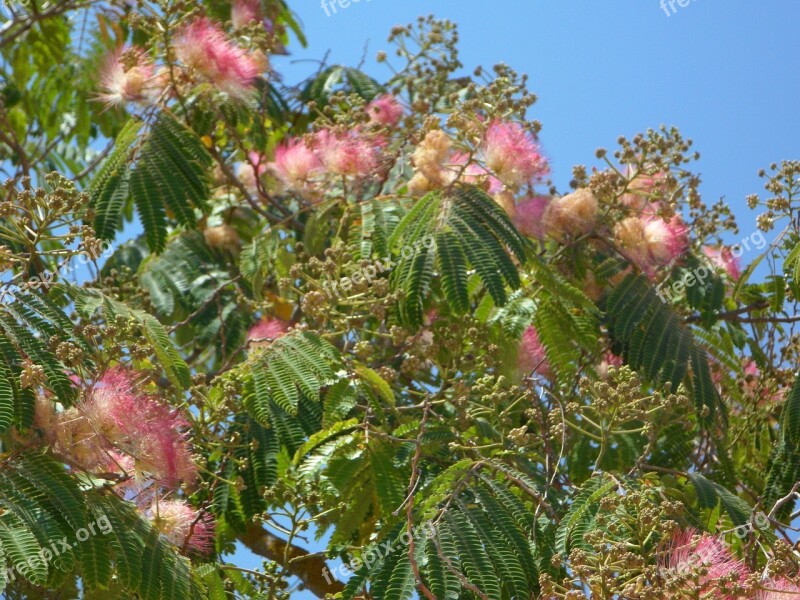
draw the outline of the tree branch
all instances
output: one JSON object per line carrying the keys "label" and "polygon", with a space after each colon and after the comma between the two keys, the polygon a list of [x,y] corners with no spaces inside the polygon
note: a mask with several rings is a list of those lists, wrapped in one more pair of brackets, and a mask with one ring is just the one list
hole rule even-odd
{"label": "tree branch", "polygon": [[[345,585],[334,579],[323,556],[312,554],[297,546],[290,546],[287,553],[287,542],[274,535],[258,524],[250,524],[244,533],[239,534],[238,538],[248,549],[257,554],[279,564],[301,580],[303,587],[321,598],[328,594],[334,594],[343,590]],[[289,564],[284,564],[287,556]]]}

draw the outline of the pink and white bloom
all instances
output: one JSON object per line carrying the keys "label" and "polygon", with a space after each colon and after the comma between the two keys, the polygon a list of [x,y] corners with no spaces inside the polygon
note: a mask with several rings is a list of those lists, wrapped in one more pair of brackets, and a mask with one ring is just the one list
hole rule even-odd
{"label": "pink and white bloom", "polygon": [[249,190],[254,192],[258,190],[258,181],[263,174],[267,171],[269,164],[263,156],[257,152],[249,152],[247,160],[239,164],[236,175],[240,182]]}
{"label": "pink and white bloom", "polygon": [[208,513],[196,510],[182,500],[161,500],[154,503],[147,512],[147,515],[157,530],[168,540],[178,548],[185,552],[192,552],[207,555],[214,549],[215,533],[214,518]]}
{"label": "pink and white bloom", "polygon": [[709,258],[712,264],[719,269],[725,271],[730,278],[735,281],[739,279],[741,272],[740,263],[738,258],[733,256],[731,248],[723,246],[703,246],[703,252],[707,258]]}
{"label": "pink and white bloom", "polygon": [[517,187],[533,180],[541,179],[548,174],[549,168],[537,142],[519,123],[496,120],[489,125],[483,145],[483,151],[487,167],[506,185],[512,187]]}
{"label": "pink and white bloom", "polygon": [[254,21],[258,21],[262,16],[261,0],[233,0],[231,11],[231,19],[235,28],[240,28],[245,26]]}
{"label": "pink and white bloom", "polygon": [[312,179],[323,171],[323,165],[321,160],[302,138],[290,138],[276,149],[274,162],[269,164],[269,168],[288,189],[301,191]]}
{"label": "pink and white bloom", "polygon": [[546,357],[546,352],[544,347],[539,338],[537,330],[533,326],[529,326],[523,334],[518,350],[518,366],[519,370],[527,374],[532,372],[548,379],[553,378],[553,373],[549,362]]}
{"label": "pink and white bloom", "polygon": [[391,127],[396,127],[402,118],[404,111],[403,107],[394,95],[389,94],[385,94],[373,100],[366,108],[370,116],[370,121]]}
{"label": "pink and white bloom", "polygon": [[281,319],[265,319],[260,321],[249,330],[247,336],[247,340],[253,347],[259,347],[263,344],[267,345],[287,333],[290,329],[290,325]]}
{"label": "pink and white bloom", "polygon": [[60,441],[66,452],[77,457],[80,462],[90,468],[107,462],[108,452],[117,449],[134,458],[138,469],[145,472],[164,485],[171,487],[182,481],[193,482],[198,474],[187,441],[181,431],[188,425],[178,411],[137,390],[133,373],[119,367],[105,372],[86,393],[78,406],[62,414]]}
{"label": "pink and white bloom", "polygon": [[728,549],[718,537],[705,533],[698,538],[694,529],[687,529],[676,534],[671,541],[664,563],[665,567],[671,571],[689,576],[698,575],[698,580],[704,592],[713,590],[718,581],[724,578],[730,581],[739,581],[747,575],[747,570],[744,564],[733,557]]}
{"label": "pink and white bloom", "polygon": [[124,48],[120,47],[106,58],[100,72],[99,80],[103,93],[97,98],[108,106],[119,106],[129,102],[147,102],[151,100],[153,93],[156,88],[153,65],[149,62],[143,49],[139,48]]}
{"label": "pink and white bloom", "polygon": [[757,596],[757,600],[797,600],[800,596],[800,587],[786,579],[779,579],[777,580],[771,580],[766,582],[762,585],[762,589]]}
{"label": "pink and white bloom", "polygon": [[551,237],[560,241],[569,236],[579,236],[590,232],[595,226],[599,210],[599,204],[593,192],[588,188],[581,188],[570,194],[552,199],[548,205],[543,216],[542,221],[545,232]]}
{"label": "pink and white bloom", "polygon": [[545,231],[543,221],[544,214],[550,202],[550,198],[545,196],[528,196],[520,201],[517,205],[512,220],[519,231],[524,235],[542,241],[545,237]]}
{"label": "pink and white bloom", "polygon": [[660,218],[650,218],[645,221],[644,238],[648,251],[655,262],[661,265],[667,265],[686,253],[689,244],[688,231],[680,216],[676,215],[668,221]]}
{"label": "pink and white bloom", "polygon": [[656,215],[649,215],[642,217],[629,217],[616,224],[614,231],[615,239],[620,246],[623,254],[643,271],[649,275],[653,274],[658,267],[666,266],[671,264],[686,253],[689,244],[688,229],[678,214],[668,221]]}
{"label": "pink and white bloom", "polygon": [[206,18],[198,18],[183,29],[176,39],[174,45],[175,54],[184,65],[206,80],[231,96],[237,98],[242,98],[247,95],[260,71],[259,61],[229,40],[223,30],[215,23]]}
{"label": "pink and white bloom", "polygon": [[640,212],[648,210],[661,201],[662,201],[666,190],[666,185],[667,173],[663,172],[658,172],[650,174],[642,172],[632,176],[632,179],[628,185],[628,192],[621,197],[622,204],[635,211]]}
{"label": "pink and white bloom", "polygon": [[354,133],[338,134],[330,130],[324,129],[315,134],[314,147],[327,172],[334,175],[362,179],[373,173],[379,167],[379,157],[375,146],[368,140]]}

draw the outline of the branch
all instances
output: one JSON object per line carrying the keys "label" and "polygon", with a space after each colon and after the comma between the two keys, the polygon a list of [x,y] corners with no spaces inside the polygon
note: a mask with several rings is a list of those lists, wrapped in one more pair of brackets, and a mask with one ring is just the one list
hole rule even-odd
{"label": "branch", "polygon": [[[343,590],[345,585],[335,580],[331,581],[330,571],[323,556],[310,553],[300,547],[292,545],[287,548],[287,542],[279,538],[257,524],[249,524],[245,532],[238,535],[238,539],[249,549],[255,553],[279,564],[301,580],[303,588],[307,589],[320,598],[328,594],[334,594]],[[287,562],[284,557],[289,557]]]}

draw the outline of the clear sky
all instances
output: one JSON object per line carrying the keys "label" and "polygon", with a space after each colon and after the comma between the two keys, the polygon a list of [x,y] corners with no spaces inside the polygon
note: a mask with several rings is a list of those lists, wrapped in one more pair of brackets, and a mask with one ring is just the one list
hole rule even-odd
{"label": "clear sky", "polygon": [[[745,195],[763,190],[756,171],[782,159],[800,159],[800,34],[800,0],[692,0],[668,17],[657,0],[378,0],[362,0],[327,16],[318,0],[288,0],[301,20],[310,45],[304,50],[292,45],[293,56],[275,59],[275,67],[291,84],[316,71],[316,65],[299,59],[320,59],[330,49],[329,62],[358,65],[369,42],[366,70],[382,81],[388,73],[373,61],[376,51],[389,48],[386,38],[392,25],[409,23],[421,15],[433,14],[459,23],[461,34],[461,58],[466,71],[503,62],[530,76],[530,88],[540,97],[529,116],[543,122],[541,141],[552,162],[554,179],[560,190],[567,189],[573,163],[593,164],[596,147],[614,148],[617,137],[664,125],[677,125],[701,153],[700,169],[704,182],[701,189],[708,204],[723,196],[738,216],[742,237],[754,232],[754,219],[744,203]],[[243,553],[237,556],[253,567],[261,562]],[[292,598],[307,600],[314,596],[299,593]]]}

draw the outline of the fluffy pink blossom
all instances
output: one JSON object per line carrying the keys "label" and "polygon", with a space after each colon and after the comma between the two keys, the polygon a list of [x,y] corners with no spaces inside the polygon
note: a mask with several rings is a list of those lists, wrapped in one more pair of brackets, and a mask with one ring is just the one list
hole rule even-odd
{"label": "fluffy pink blossom", "polygon": [[490,124],[485,137],[483,148],[486,165],[505,184],[512,187],[517,187],[534,179],[539,179],[545,176],[549,171],[548,165],[541,153],[539,145],[527,131],[518,123],[495,120]]}
{"label": "fluffy pink blossom", "polygon": [[669,221],[659,218],[648,219],[645,223],[644,236],[648,251],[656,263],[663,265],[669,264],[681,256],[687,251],[689,242],[688,235],[688,229],[683,222],[680,216],[675,216]]}
{"label": "fluffy pink blossom", "polygon": [[371,121],[392,127],[396,127],[400,121],[403,115],[404,109],[394,95],[386,94],[375,99],[367,106],[367,110],[370,116]]}
{"label": "fluffy pink blossom", "polygon": [[629,174],[632,178],[628,186],[628,192],[621,197],[622,204],[635,211],[644,211],[652,207],[661,201],[666,189],[666,183],[667,173],[663,172],[658,172],[650,174],[644,172],[637,174],[629,172]]}
{"label": "fluffy pink blossom", "polygon": [[786,579],[781,579],[777,580],[770,580],[763,584],[762,589],[757,596],[757,600],[797,600],[800,596],[800,587]]}
{"label": "fluffy pink blossom", "polygon": [[83,415],[97,435],[96,442],[100,447],[104,444],[120,449],[136,459],[137,468],[151,475],[164,485],[173,486],[179,481],[193,481],[196,477],[196,469],[184,435],[179,431],[188,425],[178,411],[137,390],[132,373],[121,368],[114,368],[104,373],[86,395],[80,407]]}
{"label": "fluffy pink blossom", "polygon": [[207,555],[214,549],[215,530],[213,517],[207,513],[196,510],[182,500],[161,500],[152,505],[147,513],[156,528],[164,537],[181,550]]}
{"label": "fluffy pink blossom", "polygon": [[190,23],[178,36],[174,45],[176,56],[187,67],[193,70],[214,85],[231,96],[239,98],[244,97],[250,89],[260,70],[258,61],[229,40],[221,28],[207,18],[199,18]]}
{"label": "fluffy pink blossom", "polygon": [[613,368],[617,369],[623,366],[624,362],[623,358],[610,352],[606,352],[601,363],[597,367],[598,376],[602,379],[608,379],[609,369]]}
{"label": "fluffy pink blossom", "polygon": [[129,102],[145,102],[150,100],[156,87],[153,66],[148,62],[145,52],[140,48],[119,48],[107,57],[101,69],[99,79],[103,94],[97,97],[108,106],[119,106]]}
{"label": "fluffy pink blossom", "polygon": [[482,187],[492,194],[498,194],[504,190],[504,186],[502,182],[491,174],[487,169],[476,162],[471,160],[469,154],[464,152],[453,152],[445,164],[445,169],[452,173],[448,178],[452,184],[458,177],[461,182],[476,185]]}
{"label": "fluffy pink blossom", "polygon": [[289,331],[289,324],[279,319],[262,319],[248,331],[247,340],[256,346],[260,343],[268,343],[277,339]]}
{"label": "fluffy pink blossom", "polygon": [[721,540],[714,536],[705,533],[697,538],[695,529],[687,529],[676,534],[671,541],[667,554],[664,566],[671,571],[689,576],[696,575],[703,591],[710,591],[720,584],[723,578],[729,581],[738,581],[746,576],[746,568],[744,564],[733,557],[728,549]]}
{"label": "fluffy pink blossom", "polygon": [[718,247],[710,246],[703,246],[703,252],[710,260],[715,267],[725,271],[732,280],[738,280],[741,274],[740,263],[737,257],[734,257],[730,248],[722,246]]}
{"label": "fluffy pink blossom", "polygon": [[309,183],[311,179],[322,171],[323,165],[316,153],[300,138],[290,138],[276,149],[274,162],[270,163],[269,167],[287,188],[295,190],[300,190]]}
{"label": "fluffy pink blossom", "polygon": [[549,363],[546,357],[545,349],[539,338],[537,330],[533,326],[529,326],[523,334],[518,350],[518,366],[519,370],[528,374],[532,372],[536,373],[548,379],[552,378],[553,374]]}
{"label": "fluffy pink blossom", "polygon": [[269,164],[262,155],[257,152],[250,152],[248,155],[248,160],[239,164],[237,168],[237,177],[248,190],[255,191],[258,189],[257,181],[265,173],[269,166]]}
{"label": "fluffy pink blossom", "polygon": [[550,202],[550,198],[545,196],[530,196],[525,198],[518,203],[513,217],[513,221],[518,230],[524,235],[540,240],[545,239],[545,230],[543,224],[543,216]]}
{"label": "fluffy pink blossom", "polygon": [[624,254],[641,269],[651,275],[657,267],[669,265],[683,255],[687,251],[689,243],[688,230],[681,218],[677,215],[668,221],[660,217],[648,215],[643,217],[629,217],[616,224],[614,232],[616,240],[620,245]]}
{"label": "fluffy pink blossom", "polygon": [[238,28],[243,27],[254,21],[260,20],[262,13],[261,0],[233,0],[231,11],[231,19],[234,27]]}
{"label": "fluffy pink blossom", "polygon": [[321,130],[315,135],[314,148],[327,171],[333,175],[363,178],[369,175],[378,168],[378,155],[373,144],[366,139],[354,133],[338,134],[328,130]]}

